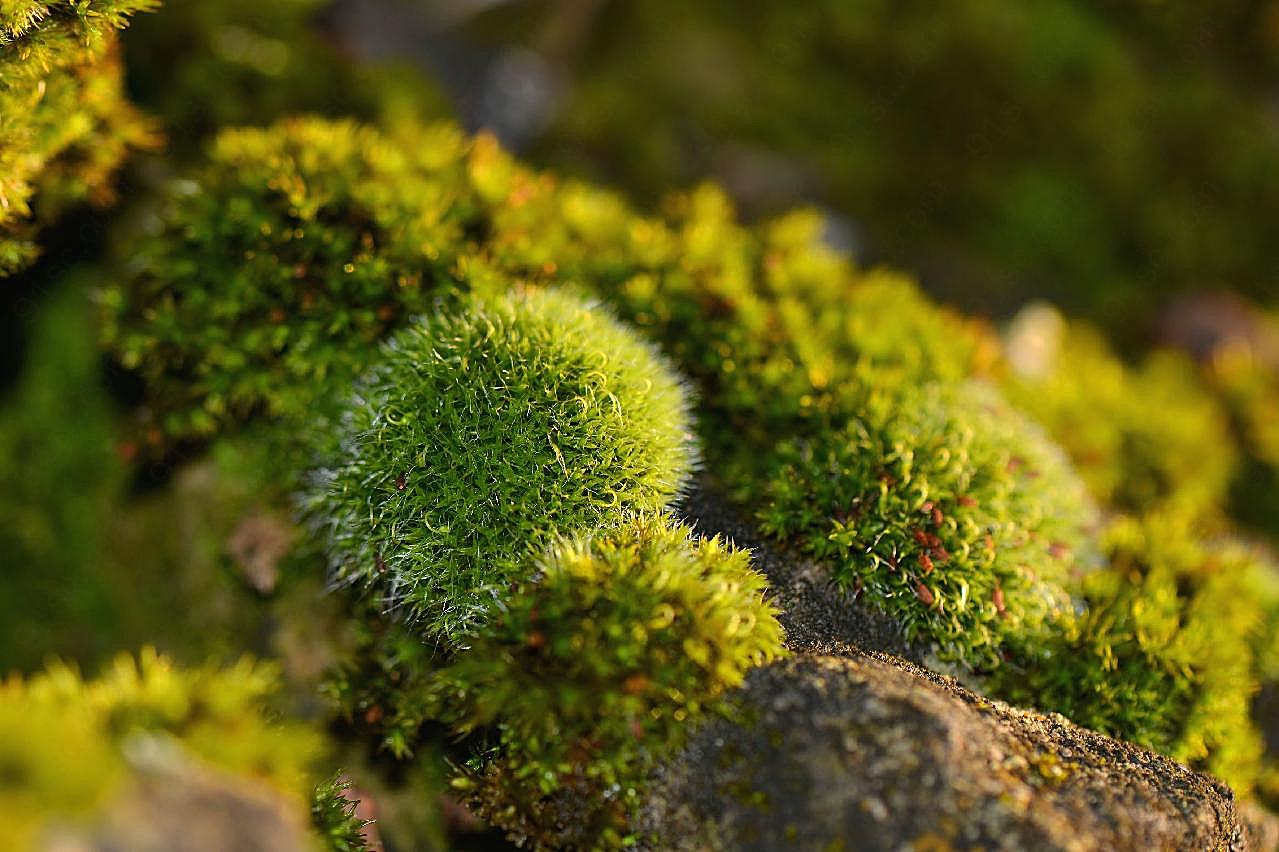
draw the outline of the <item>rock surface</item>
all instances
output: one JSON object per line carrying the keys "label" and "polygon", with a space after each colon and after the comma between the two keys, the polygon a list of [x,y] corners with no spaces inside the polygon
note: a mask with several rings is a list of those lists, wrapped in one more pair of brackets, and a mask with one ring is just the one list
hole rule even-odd
{"label": "rock surface", "polygon": [[682,754],[658,771],[639,825],[660,849],[938,850],[960,848],[1073,850],[1252,849],[1230,788],[1169,759],[1076,726],[1061,717],[1028,713],[987,699],[907,661],[876,651],[840,657],[804,654],[751,673],[744,691],[741,721],[711,723],[697,733]]}
{"label": "rock surface", "polygon": [[928,651],[923,644],[909,642],[898,625],[885,614],[861,603],[852,592],[840,588],[830,581],[828,569],[803,554],[788,550],[774,541],[763,538],[723,495],[719,485],[704,474],[682,501],[681,516],[702,535],[720,535],[753,552],[752,564],[767,576],[775,601],[781,610],[779,618],[786,633],[786,645],[796,651],[843,654],[851,647],[882,651],[923,663]]}
{"label": "rock surface", "polygon": [[66,829],[54,831],[48,842],[42,845],[43,852],[255,852],[312,852],[315,848],[304,819],[305,805],[249,778],[232,776],[192,763],[149,767],[132,778],[121,796],[106,809],[103,818],[88,833]]}

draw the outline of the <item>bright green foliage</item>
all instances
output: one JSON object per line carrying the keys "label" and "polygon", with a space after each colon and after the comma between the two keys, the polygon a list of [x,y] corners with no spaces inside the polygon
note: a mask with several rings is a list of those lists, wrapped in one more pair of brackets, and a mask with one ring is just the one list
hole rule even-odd
{"label": "bright green foliage", "polygon": [[1061,318],[1048,307],[1026,310],[1015,323],[1009,339],[1010,374],[1003,385],[1011,401],[1040,421],[1068,452],[1093,493],[1102,502],[1127,511],[1143,511],[1173,504],[1198,515],[1221,509],[1238,459],[1227,417],[1202,383],[1188,357],[1170,351],[1153,354],[1138,368],[1129,368],[1110,351],[1099,334],[1084,325],[1063,326]]}
{"label": "bright green foliage", "polygon": [[1011,664],[998,671],[992,686],[1009,700],[1064,714],[1079,724],[1147,746],[1219,776],[1243,796],[1251,790],[1261,768],[1262,740],[1251,717],[1251,702],[1263,671],[1272,665],[1279,587],[1273,568],[1242,543],[1197,539],[1194,523],[1177,514],[1156,514],[1143,519],[1121,518],[1102,537],[1110,566],[1084,578],[1082,614],[1066,613],[1045,632],[1025,638]]}
{"label": "bright green foliage", "polygon": [[624,317],[657,338],[680,366],[705,386],[708,443],[738,446],[745,439],[768,440],[822,414],[832,388],[867,365],[885,370],[890,380],[922,378],[953,380],[984,370],[993,358],[993,345],[982,329],[933,304],[910,280],[886,270],[861,271],[822,242],[822,218],[811,211],[798,211],[753,229],[740,224],[724,193],[709,185],[669,200],[664,218],[643,218],[606,191],[572,182],[561,185],[548,175],[530,175],[478,142],[472,154],[473,170],[503,176],[502,192],[514,200],[496,208],[489,251],[497,263],[523,276],[556,275],[588,284],[617,305]]}
{"label": "bright green foliage", "polygon": [[306,416],[321,387],[347,379],[364,364],[386,333],[432,305],[436,296],[457,286],[445,273],[462,239],[467,205],[457,201],[464,182],[460,166],[463,138],[449,127],[426,132],[411,148],[396,145],[371,129],[346,122],[296,119],[265,129],[221,133],[196,183],[178,182],[155,234],[145,234],[128,251],[129,278],[106,293],[108,343],[126,367],[137,368],[147,381],[162,432],[174,437],[204,436],[252,414]]}
{"label": "bright green foliage", "polygon": [[130,774],[126,745],[142,736],[169,738],[189,755],[228,772],[263,781],[299,798],[305,787],[305,772],[319,751],[319,736],[299,723],[271,723],[264,714],[267,698],[275,690],[275,669],[245,660],[228,668],[180,669],[147,648],[136,659],[122,655],[100,679],[86,682],[73,670],[60,664],[25,681],[16,677],[0,683],[0,813],[6,827],[6,840],[27,849],[46,821],[90,819]]}
{"label": "bright green foliage", "polygon": [[374,587],[385,600],[421,620],[425,634],[449,642],[474,623],[510,582],[521,579],[520,557],[551,535],[593,530],[623,511],[656,512],[675,496],[692,465],[694,452],[684,389],[659,356],[630,331],[591,304],[558,292],[534,292],[485,299],[475,296],[457,310],[436,314],[390,340],[379,362],[359,385],[341,421],[340,442],[323,454],[307,506],[327,544],[333,569],[342,581]]}
{"label": "bright green foliage", "polygon": [[1005,637],[1032,629],[1070,604],[1065,589],[1092,517],[1083,488],[1054,446],[989,388],[977,385],[878,385],[872,375],[851,406],[848,420],[827,430],[782,441],[768,461],[760,518],[764,531],[791,539],[832,566],[833,577],[897,619],[909,637],[933,641],[943,657],[979,666],[994,666]]}
{"label": "bright green foliage", "polygon": [[356,811],[360,801],[347,798],[346,793],[352,786],[351,781],[345,780],[338,774],[317,786],[312,796],[311,811],[311,820],[314,829],[321,839],[324,849],[334,852],[365,852],[372,848],[366,843],[365,830],[371,823],[357,816]]}
{"label": "bright green foliage", "polygon": [[[508,288],[506,275],[549,284],[565,279],[582,283],[651,335],[703,389],[702,434],[715,471],[751,509],[768,511],[770,530],[816,549],[825,548],[834,517],[848,507],[807,502],[811,470],[797,469],[789,455],[795,447],[827,441],[858,417],[865,386],[892,388],[924,382],[953,383],[991,368],[998,346],[985,330],[933,305],[911,282],[884,270],[860,271],[821,242],[821,217],[802,211],[752,229],[739,224],[723,193],[707,186],[671,200],[661,218],[642,217],[606,191],[528,171],[483,136],[468,144],[455,134],[437,129],[416,143],[412,162],[394,144],[368,129],[314,120],[222,134],[218,150],[241,152],[235,173],[213,180],[217,165],[187,202],[203,210],[202,225],[180,240],[172,229],[153,241],[154,251],[198,275],[181,286],[201,296],[177,301],[166,285],[148,290],[145,274],[110,298],[120,320],[111,333],[129,363],[151,380],[152,403],[174,432],[211,430],[262,408],[275,413],[309,413],[318,385],[372,357],[364,350],[408,311],[409,303],[386,321],[344,307],[350,295],[334,285],[313,322],[291,276],[296,258],[253,254],[248,263],[205,280],[205,271],[219,268],[222,211],[237,208],[223,187],[253,173],[256,187],[271,182],[286,188],[301,175],[305,186],[346,185],[343,168],[366,178],[370,172],[397,176],[392,192],[381,179],[370,181],[368,208],[395,222],[409,216],[411,234],[421,235],[410,211],[424,205],[437,264],[405,260],[414,269],[436,270],[448,293],[460,283],[488,293]],[[989,574],[977,584],[956,574],[954,592],[965,601],[962,611],[928,609],[913,582],[910,591],[917,612],[913,627],[964,657],[976,648],[993,649],[1000,630],[955,645],[972,608],[998,620],[994,588],[1015,597],[1023,586]],[[402,576],[392,557],[360,530],[380,520],[357,500],[344,529],[345,577],[370,581],[384,563],[400,578],[393,595],[424,598],[433,593]],[[1061,548],[1055,533],[1031,546],[996,509],[988,509],[1020,547]],[[368,248],[370,269],[396,254],[382,242]],[[981,475],[963,455],[952,473],[960,482]],[[295,165],[307,161],[342,167],[334,178]],[[457,523],[434,517],[442,541],[456,535]],[[1057,568],[1032,563],[1021,571],[1046,580]],[[1077,511],[1058,518],[1063,527],[1077,529],[1087,516]],[[787,479],[785,503],[769,504],[778,481]],[[518,527],[484,524],[499,539]],[[1013,600],[1013,614],[1046,607]],[[353,239],[339,219],[331,240]],[[369,283],[380,295],[389,278],[383,274]],[[1034,514],[1019,529],[1038,535]],[[340,143],[350,135],[366,141],[362,148]],[[208,247],[188,258],[192,238]],[[447,617],[463,624],[471,615],[462,610]],[[335,329],[326,321],[335,314],[348,324]],[[966,542],[968,552],[984,543],[984,535]],[[258,223],[244,230],[260,240]],[[285,139],[290,155],[276,156]],[[912,426],[897,433],[909,442]],[[1050,505],[1028,496],[1028,505]]]}
{"label": "bright green foliage", "polygon": [[1233,486],[1231,506],[1232,513],[1240,522],[1274,535],[1279,532],[1279,370],[1279,352],[1275,342],[1279,340],[1279,314],[1259,312],[1255,319],[1257,326],[1257,340],[1238,339],[1218,348],[1206,365],[1207,379],[1230,414],[1239,441],[1245,452],[1245,463]]}
{"label": "bright green foliage", "polygon": [[439,708],[461,733],[492,726],[501,734],[496,763],[484,767],[485,780],[503,787],[503,798],[524,810],[518,819],[536,819],[533,803],[565,786],[591,790],[582,805],[581,823],[601,833],[585,846],[620,844],[628,809],[635,804],[653,759],[677,747],[698,717],[722,710],[725,691],[740,684],[747,670],[782,655],[782,633],[772,606],[763,599],[766,580],[750,568],[749,554],[714,539],[693,539],[689,530],[658,518],[629,523],[608,534],[557,542],[537,562],[537,578],[510,595],[455,661],[437,675]]}
{"label": "bright green foliage", "polygon": [[0,5],[0,277],[24,268],[38,254],[33,238],[37,223],[52,220],[66,205],[86,200],[104,204],[112,199],[109,179],[130,148],[153,144],[151,127],[124,98],[115,35],[134,13],[155,8],[158,0],[5,0]]}
{"label": "bright green foliage", "polygon": [[282,122],[266,130],[231,130],[220,135],[211,164],[180,189],[161,229],[127,251],[135,273],[108,293],[108,342],[122,361],[148,379],[150,407],[168,435],[206,435],[254,414],[307,414],[319,387],[338,382],[369,358],[374,341],[461,286],[488,291],[508,287],[504,273],[548,283],[565,280],[583,283],[656,338],[683,369],[715,390],[706,400],[711,411],[733,407],[731,428],[713,419],[708,439],[738,441],[740,429],[775,431],[820,403],[819,392],[838,381],[840,371],[866,359],[910,373],[950,378],[981,370],[992,360],[992,341],[974,326],[929,303],[908,280],[882,270],[860,274],[821,242],[821,217],[801,211],[755,230],[740,225],[723,194],[709,186],[672,200],[664,218],[641,217],[608,192],[526,170],[484,136],[468,141],[452,128],[399,129],[393,139],[361,126],[310,119]]}

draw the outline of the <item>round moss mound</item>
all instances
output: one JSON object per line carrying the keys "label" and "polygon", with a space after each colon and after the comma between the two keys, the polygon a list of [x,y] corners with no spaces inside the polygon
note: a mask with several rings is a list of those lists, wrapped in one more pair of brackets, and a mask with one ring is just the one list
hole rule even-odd
{"label": "round moss mound", "polygon": [[[486,727],[499,732],[498,758],[484,766],[477,779],[481,811],[509,831],[554,845],[585,849],[619,845],[653,759],[676,749],[695,720],[719,709],[726,690],[740,684],[748,670],[783,654],[782,634],[773,606],[763,598],[766,580],[750,567],[749,554],[713,539],[693,539],[688,529],[658,517],[625,524],[606,534],[554,543],[536,564],[538,577],[509,598],[470,645],[437,679],[439,706],[460,732]],[[576,812],[571,822],[583,836],[567,837],[554,835],[566,806]]]}
{"label": "round moss mound", "polygon": [[343,413],[339,441],[322,452],[306,505],[325,541],[337,578],[374,587],[386,602],[414,616],[427,636],[451,640],[470,627],[511,582],[522,579],[521,556],[555,535],[594,530],[621,512],[660,512],[678,492],[696,457],[683,385],[654,350],[603,311],[570,294],[544,291],[468,300],[458,310],[442,312],[393,337]]}
{"label": "round moss mound", "polygon": [[840,407],[852,413],[839,425],[781,442],[768,459],[760,519],[764,531],[787,539],[830,565],[834,579],[898,621],[909,638],[932,642],[941,657],[981,668],[997,666],[1006,637],[1031,629],[1070,604],[1066,586],[1095,515],[1082,484],[1053,444],[990,388],[977,382],[951,385],[877,382],[874,375],[847,389]]}

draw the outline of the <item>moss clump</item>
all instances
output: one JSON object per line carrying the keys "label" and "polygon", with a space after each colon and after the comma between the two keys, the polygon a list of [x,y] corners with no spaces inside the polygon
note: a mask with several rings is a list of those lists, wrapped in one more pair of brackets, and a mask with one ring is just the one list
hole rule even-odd
{"label": "moss clump", "polygon": [[760,514],[764,530],[796,541],[801,547],[831,564],[833,577],[897,619],[909,639],[931,640],[943,657],[978,666],[996,665],[1005,638],[1033,628],[1069,604],[1065,586],[1092,516],[1085,493],[1055,447],[989,388],[978,385],[881,385],[871,376],[850,406],[846,423],[781,443],[769,460]]}
{"label": "moss clump", "polygon": [[153,229],[126,250],[128,277],[105,292],[105,341],[125,366],[139,371],[148,384],[157,426],[174,439],[206,436],[255,414],[305,416],[321,391],[357,372],[387,333],[459,285],[446,271],[462,242],[466,205],[456,203],[466,183],[459,160],[465,141],[454,129],[440,128],[417,137],[410,152],[370,128],[350,122],[294,119],[266,128],[228,131],[216,138],[209,161],[193,182],[178,182]]}
{"label": "moss clump", "polygon": [[39,832],[52,823],[91,821],[131,775],[129,748],[141,737],[165,737],[190,756],[232,774],[259,780],[301,801],[307,770],[320,751],[319,736],[299,723],[271,723],[265,714],[265,703],[277,684],[273,668],[245,660],[224,670],[209,666],[193,669],[180,669],[148,648],[137,657],[121,656],[99,680],[86,682],[73,670],[60,664],[27,680],[12,678],[0,684],[0,810],[9,840],[19,848],[31,848]]}
{"label": "moss clump", "polygon": [[1010,331],[1008,345],[1010,373],[1003,385],[1011,401],[1040,421],[1066,449],[1095,496],[1104,503],[1126,511],[1143,512],[1173,505],[1199,516],[1221,509],[1238,459],[1227,417],[1201,382],[1190,359],[1170,351],[1154,354],[1137,368],[1129,368],[1112,353],[1098,333],[1083,325],[1066,325],[1054,309],[1038,306],[1024,310]]}
{"label": "moss clump", "polygon": [[1236,542],[1203,540],[1196,536],[1194,524],[1175,514],[1157,514],[1140,519],[1122,518],[1114,522],[1103,537],[1109,567],[1084,578],[1082,614],[1066,613],[1041,634],[1026,638],[1018,647],[1013,664],[996,673],[992,688],[1010,700],[1063,714],[1079,724],[1149,747],[1224,779],[1241,795],[1247,795],[1259,775],[1263,746],[1251,714],[1251,702],[1273,647],[1275,615],[1279,610],[1279,587],[1272,570],[1251,550]]}
{"label": "moss clump", "polygon": [[[926,383],[951,384],[991,368],[998,345],[984,329],[932,304],[909,280],[882,270],[861,272],[821,243],[821,217],[802,211],[752,229],[738,223],[724,194],[708,186],[672,200],[660,218],[641,217],[608,192],[525,170],[486,137],[441,147],[427,139],[412,162],[373,130],[315,120],[261,131],[224,133],[223,144],[255,142],[242,163],[259,184],[289,185],[296,171],[315,187],[326,178],[294,169],[293,162],[343,163],[361,174],[387,159],[407,185],[394,193],[381,185],[367,207],[391,222],[419,204],[429,220],[448,224],[431,237],[438,260],[414,261],[439,275],[438,292],[455,292],[461,285],[491,292],[507,288],[508,275],[542,284],[579,280],[660,344],[703,389],[702,433],[712,467],[746,506],[767,516],[771,532],[819,551],[827,545],[832,517],[849,507],[823,504],[818,494],[804,494],[808,474],[794,464],[800,448],[834,442],[860,414],[866,386],[909,389]],[[293,305],[290,258],[254,258],[262,271],[243,283],[250,301],[223,299],[223,281],[194,282],[217,298],[176,301],[164,290],[124,289],[115,301],[125,317],[113,328],[128,362],[151,379],[153,404],[172,423],[191,413],[211,430],[263,407],[272,412],[306,411],[322,381],[372,358],[364,348],[400,320],[363,323],[334,332],[320,317],[360,318],[337,288],[311,320],[304,302]],[[1002,624],[997,596],[1019,595],[1019,584],[999,585],[1017,571],[1000,567],[976,583],[956,572],[955,599],[926,617],[910,616],[918,631],[964,658],[998,643],[990,630],[958,645],[954,637],[971,626],[967,610],[978,608]],[[207,210],[205,230],[214,232],[228,200],[215,166],[192,202]],[[355,555],[364,563],[353,575],[368,580],[388,558],[371,544]],[[347,133],[369,142],[338,157],[312,149]],[[278,281],[285,307],[256,302],[261,276]],[[1001,567],[1029,546],[1005,523],[1009,541],[995,543],[1012,555],[993,559]],[[237,412],[225,408],[230,396],[208,392],[212,382],[241,387]],[[985,546],[983,535],[946,544],[946,552],[975,552]],[[289,159],[274,156],[281,139],[295,140]],[[1016,627],[1023,606],[1040,607],[1014,599],[1009,627]],[[913,610],[896,585],[876,602],[892,597]],[[209,237],[210,262],[191,269],[217,266],[216,241]],[[1032,562],[1025,572],[1046,578],[1053,572]],[[962,478],[982,475],[959,464],[952,472]],[[187,257],[189,246],[166,248],[174,259]],[[905,589],[912,596],[934,594],[911,583]],[[913,425],[895,433],[909,447]],[[1020,528],[1036,535],[1037,513]],[[369,250],[371,260],[386,255],[381,242]],[[170,333],[178,316],[188,331]],[[170,232],[157,239],[166,245],[179,236]],[[331,228],[352,230],[341,218]],[[162,337],[181,344],[152,345]]]}
{"label": "moss clump", "polygon": [[740,685],[747,670],[782,655],[782,634],[773,607],[762,598],[767,582],[749,566],[749,554],[714,539],[692,539],[689,530],[658,518],[629,523],[611,533],[555,543],[536,563],[536,579],[522,586],[499,607],[464,652],[435,678],[440,710],[462,733],[487,726],[500,734],[496,759],[485,766],[478,784],[497,788],[497,800],[515,806],[514,812],[488,808],[487,817],[518,831],[549,832],[559,828],[552,823],[539,825],[547,799],[563,789],[580,798],[577,843],[584,847],[620,845],[652,760],[676,749],[698,718],[721,710],[726,689]]}
{"label": "moss clump", "polygon": [[115,35],[134,13],[157,7],[157,0],[13,0],[0,8],[0,277],[24,268],[38,254],[34,239],[37,224],[51,220],[66,205],[86,200],[104,204],[112,199],[109,179],[130,148],[151,144],[155,138],[150,126],[125,98]]}
{"label": "moss clump", "polygon": [[684,389],[661,358],[630,331],[584,300],[558,292],[532,292],[489,299],[473,298],[457,310],[440,313],[392,338],[342,415],[340,442],[323,452],[306,505],[326,543],[333,570],[340,581],[374,587],[385,600],[419,620],[425,635],[449,642],[474,623],[510,582],[521,579],[519,561],[529,546],[544,543],[551,534],[588,531],[606,523],[620,511],[656,512],[676,495],[695,458]]}

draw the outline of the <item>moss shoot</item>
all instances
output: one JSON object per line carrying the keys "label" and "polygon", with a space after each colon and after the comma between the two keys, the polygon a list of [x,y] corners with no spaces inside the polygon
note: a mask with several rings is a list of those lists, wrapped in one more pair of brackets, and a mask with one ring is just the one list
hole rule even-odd
{"label": "moss shoot", "polygon": [[454,205],[463,182],[459,159],[465,140],[450,127],[422,134],[408,153],[372,128],[351,122],[298,118],[263,129],[232,130],[217,136],[208,162],[190,179],[176,182],[150,227],[126,249],[127,274],[105,293],[105,340],[124,366],[138,370],[148,384],[156,426],[165,436],[178,439],[207,436],[255,415],[305,417],[322,390],[356,375],[387,334],[458,286],[446,272],[460,242],[465,205]]}
{"label": "moss shoot", "polygon": [[102,204],[112,199],[110,178],[130,149],[152,144],[154,129],[125,98],[116,35],[133,14],[155,8],[159,0],[12,0],[0,6],[0,278],[25,268],[39,253],[34,239],[38,225],[52,220],[64,207],[85,200]]}
{"label": "moss shoot", "polygon": [[652,761],[681,745],[691,725],[704,715],[722,710],[726,690],[741,684],[747,670],[782,655],[782,633],[773,608],[764,598],[766,581],[750,567],[749,554],[714,539],[693,539],[688,529],[657,518],[632,523],[606,534],[557,542],[536,562],[536,579],[508,598],[462,654],[437,676],[437,701],[460,733],[483,727],[498,731],[497,758],[483,766],[477,783],[504,802],[515,803],[516,814],[493,809],[487,814],[505,827],[547,832],[545,799],[564,789],[581,798],[580,824],[599,835],[575,839],[583,847],[619,845]]}
{"label": "moss shoot", "polygon": [[654,513],[675,497],[695,460],[685,389],[661,358],[635,335],[599,309],[572,295],[547,291],[472,300],[458,310],[438,314],[394,337],[385,348],[381,361],[360,384],[341,420],[341,440],[323,454],[307,504],[327,545],[334,573],[341,581],[373,587],[388,602],[418,619],[427,636],[456,640],[520,574],[519,562],[529,547],[544,544],[550,535],[589,531],[610,522],[619,512]]}

